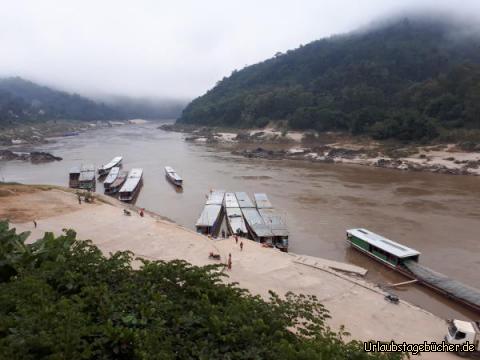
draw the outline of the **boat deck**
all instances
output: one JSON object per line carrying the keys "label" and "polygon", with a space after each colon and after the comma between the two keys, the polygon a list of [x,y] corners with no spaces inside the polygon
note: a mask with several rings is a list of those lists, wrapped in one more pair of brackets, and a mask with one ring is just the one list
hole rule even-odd
{"label": "boat deck", "polygon": [[407,269],[420,281],[426,285],[431,287],[445,294],[450,297],[463,303],[480,312],[480,290],[473,288],[458,281],[450,278],[427,267],[421,265],[414,261],[405,261],[404,264]]}

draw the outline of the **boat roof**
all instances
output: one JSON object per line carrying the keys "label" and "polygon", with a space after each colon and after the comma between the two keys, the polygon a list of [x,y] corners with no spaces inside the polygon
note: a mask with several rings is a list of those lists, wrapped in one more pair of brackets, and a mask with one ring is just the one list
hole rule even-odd
{"label": "boat roof", "polygon": [[114,182],[113,181],[112,186],[118,186],[123,183],[128,175],[128,172],[124,171],[120,171],[118,175]]}
{"label": "boat roof", "polygon": [[460,331],[464,333],[475,333],[475,329],[472,323],[467,321],[457,320],[455,319],[453,322],[456,328]]}
{"label": "boat roof", "polygon": [[88,164],[86,165],[82,165],[80,173],[79,181],[81,182],[84,181],[91,181],[95,179],[95,169],[93,165],[92,164]]}
{"label": "boat roof", "polygon": [[228,192],[226,193],[225,194],[225,207],[228,208],[239,208],[239,204],[235,195],[236,194],[232,192]]}
{"label": "boat roof", "polygon": [[264,221],[267,227],[269,227],[272,233],[276,236],[288,236],[289,232],[284,218],[277,210],[269,208],[263,209],[258,209],[259,213]]}
{"label": "boat roof", "polygon": [[130,171],[127,178],[127,179],[120,190],[120,192],[130,192],[134,191],[141,179],[143,173],[143,169],[139,168],[135,168],[131,170]]}
{"label": "boat roof", "polygon": [[86,172],[95,171],[95,168],[93,164],[83,164],[81,167],[81,172]]}
{"label": "boat roof", "polygon": [[405,258],[420,255],[420,252],[383,237],[368,230],[361,228],[347,230],[347,234],[348,233],[367,242],[368,243],[389,253],[399,258]]}
{"label": "boat roof", "polygon": [[235,233],[239,230],[243,233],[247,233],[247,230],[243,216],[240,208],[236,207],[227,207],[226,210],[226,214],[231,228]]}
{"label": "boat roof", "polygon": [[108,184],[113,183],[118,176],[119,175],[120,167],[113,167],[109,172],[107,176],[104,181],[104,184]]}
{"label": "boat roof", "polygon": [[249,208],[242,208],[241,210],[244,216],[245,220],[250,227],[255,233],[259,237],[269,237],[274,236],[269,227],[265,223],[263,219],[256,208],[253,207]]}
{"label": "boat roof", "polygon": [[206,205],[222,205],[225,193],[225,191],[223,190],[212,190],[208,195],[207,202],[206,200]]}
{"label": "boat roof", "polygon": [[254,193],[254,197],[256,205],[258,209],[264,209],[273,208],[273,207],[266,194],[264,193]]}
{"label": "boat roof", "polygon": [[118,157],[114,157],[108,164],[102,166],[101,168],[104,169],[108,169],[113,167],[117,165],[122,159],[122,157],[120,156],[116,156]]}
{"label": "boat roof", "polygon": [[220,213],[222,206],[220,205],[213,204],[211,205],[205,205],[205,206],[202,212],[195,225],[198,227],[201,226],[206,226],[210,227],[214,225]]}
{"label": "boat roof", "polygon": [[235,194],[239,204],[240,208],[253,208],[255,207],[253,203],[245,192],[236,192]]}
{"label": "boat roof", "polygon": [[79,174],[80,172],[80,168],[79,166],[75,166],[71,168],[69,172],[71,174]]}
{"label": "boat roof", "polygon": [[166,166],[165,169],[166,173],[175,180],[180,181],[183,179],[176,173],[174,169],[168,166]]}

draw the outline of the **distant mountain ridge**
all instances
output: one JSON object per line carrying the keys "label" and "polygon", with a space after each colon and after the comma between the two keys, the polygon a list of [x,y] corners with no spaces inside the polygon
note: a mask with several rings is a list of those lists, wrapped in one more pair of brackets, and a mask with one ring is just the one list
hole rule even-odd
{"label": "distant mountain ridge", "polygon": [[98,103],[82,96],[52,89],[48,87],[38,85],[30,81],[25,80],[19,77],[12,77],[0,79],[0,122],[39,121],[46,119],[86,120],[90,121],[97,120],[101,120],[118,119],[124,117],[121,113],[114,109],[102,103]]}
{"label": "distant mountain ridge", "polygon": [[77,94],[72,94],[46,87],[18,77],[11,77],[7,78],[0,78],[0,124],[16,125],[16,123],[33,122],[48,120],[74,120],[87,121],[110,120],[121,120],[133,118],[160,119],[175,118],[179,116],[185,104],[183,101],[152,99],[132,98],[124,96],[120,97],[110,97],[101,101],[96,101]]}
{"label": "distant mountain ridge", "polygon": [[469,31],[468,27],[443,19],[430,20],[420,16],[406,19],[400,19],[372,28],[316,41],[233,73],[217,83],[215,87],[191,102],[184,110],[177,122],[181,123],[241,127],[264,127],[267,123],[280,121],[295,129],[312,129],[320,131],[337,130],[349,131],[354,134],[369,134],[378,139],[394,138],[402,140],[417,140],[434,138],[443,131],[454,129],[480,129],[480,38],[477,31]]}

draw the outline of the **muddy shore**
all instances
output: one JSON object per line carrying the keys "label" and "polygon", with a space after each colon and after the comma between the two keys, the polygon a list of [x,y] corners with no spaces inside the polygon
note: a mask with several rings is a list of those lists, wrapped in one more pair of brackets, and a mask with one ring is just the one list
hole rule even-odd
{"label": "muddy shore", "polygon": [[[18,231],[32,231],[32,239],[38,238],[46,231],[60,232],[64,227],[76,229],[79,239],[91,239],[106,254],[120,250],[131,250],[134,254],[148,259],[163,260],[183,259],[196,265],[207,265],[215,261],[208,258],[210,251],[220,254],[222,263],[232,253],[233,269],[229,273],[228,281],[237,282],[252,293],[266,296],[269,289],[283,295],[288,291],[316,295],[331,313],[330,325],[334,330],[345,324],[353,339],[364,340],[372,339],[387,340],[393,339],[399,342],[422,343],[426,341],[442,341],[446,328],[445,321],[424,310],[402,301],[397,306],[384,300],[385,293],[379,288],[361,278],[349,276],[331,269],[312,267],[298,262],[298,257],[263,247],[249,240],[244,240],[244,248],[242,252],[233,239],[215,241],[168,221],[153,213],[147,212],[146,216],[140,218],[134,207],[132,216],[123,216],[123,209],[125,205],[113,199],[97,195],[94,204],[79,204],[73,191],[57,187],[43,187],[2,184],[0,188],[0,218],[9,218]],[[423,354],[424,359],[442,359],[455,358],[450,353]],[[33,227],[32,219],[37,221],[38,228]]]}

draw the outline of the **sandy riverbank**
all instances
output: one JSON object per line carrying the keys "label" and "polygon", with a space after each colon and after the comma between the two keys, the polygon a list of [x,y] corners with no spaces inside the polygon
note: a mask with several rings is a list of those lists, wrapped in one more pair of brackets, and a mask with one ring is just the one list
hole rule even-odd
{"label": "sandy riverbank", "polygon": [[[332,318],[329,323],[332,328],[337,329],[344,324],[354,339],[365,340],[369,339],[388,340],[394,339],[399,342],[420,343],[424,341],[442,341],[446,328],[445,321],[423,310],[404,302],[394,305],[385,301],[381,291],[363,280],[338,273],[332,270],[323,270],[297,263],[295,256],[264,248],[253,242],[245,240],[242,252],[232,239],[215,241],[166,220],[152,213],[148,213],[143,218],[134,213],[129,217],[123,215],[122,204],[113,199],[100,196],[94,204],[79,204],[74,193],[59,188],[45,187],[39,190],[33,187],[5,185],[0,185],[0,218],[8,218],[19,231],[32,231],[31,239],[39,238],[46,230],[58,233],[64,228],[72,228],[76,230],[80,239],[90,239],[106,253],[122,250],[129,250],[144,258],[165,260],[182,259],[196,265],[204,265],[213,263],[208,258],[209,251],[220,253],[223,262],[231,252],[234,267],[229,273],[230,281],[235,281],[255,294],[266,296],[269,289],[283,295],[287,291],[316,295],[331,312]],[[454,358],[452,354],[424,354],[423,359],[441,359]],[[32,218],[38,222],[38,228],[33,227]]]}

